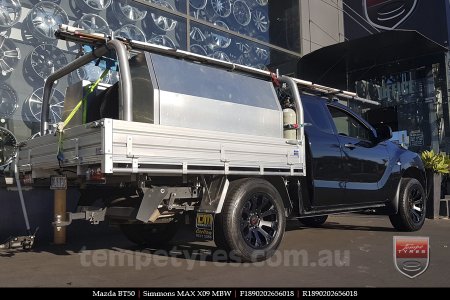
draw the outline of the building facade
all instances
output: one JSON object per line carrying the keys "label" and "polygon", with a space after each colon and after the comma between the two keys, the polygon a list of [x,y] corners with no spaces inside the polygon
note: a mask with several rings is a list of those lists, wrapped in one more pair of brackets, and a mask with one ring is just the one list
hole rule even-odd
{"label": "building facade", "polygon": [[450,1],[446,0],[426,1],[420,0],[344,0],[342,4],[344,25],[344,42],[323,48],[310,54],[304,53],[298,65],[298,76],[311,81],[356,92],[359,96],[379,102],[381,107],[368,107],[356,102],[350,102],[349,106],[363,115],[374,125],[381,123],[389,124],[394,131],[394,138],[405,147],[418,152],[428,149],[439,151],[450,152],[450,119],[449,115],[450,65],[448,50],[450,30]]}
{"label": "building facade", "polygon": [[[427,149],[438,151],[450,152],[450,130],[449,107],[448,103],[450,87],[450,62],[448,52],[450,36],[450,1],[446,0],[427,1],[417,0],[390,1],[384,0],[366,0],[360,1],[344,0],[344,18],[346,39],[353,40],[365,37],[372,34],[378,34],[389,31],[414,30],[433,42],[442,46],[443,51],[436,52],[434,48],[408,61],[407,54],[397,60],[397,65],[393,67],[392,62],[381,62],[381,64],[392,65],[378,70],[366,70],[365,74],[358,72],[349,72],[348,76],[353,86],[348,86],[360,95],[374,100],[381,103],[382,108],[369,111],[366,116],[373,123],[383,121],[391,126],[396,133],[396,138],[403,144],[412,150],[418,152]],[[417,48],[422,45],[410,44],[411,48]],[[384,51],[393,51],[391,48]],[[408,52],[408,48],[402,51]]]}

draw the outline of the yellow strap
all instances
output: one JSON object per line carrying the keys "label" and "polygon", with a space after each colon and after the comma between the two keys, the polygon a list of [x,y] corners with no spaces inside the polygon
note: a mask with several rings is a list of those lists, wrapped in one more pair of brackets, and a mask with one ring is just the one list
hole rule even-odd
{"label": "yellow strap", "polygon": [[63,123],[62,127],[60,129],[61,132],[72,119],[85,101],[86,101],[88,97],[96,88],[101,81],[107,74],[109,71],[110,70],[106,69],[104,71],[94,84],[90,86],[90,87],[87,93],[84,97],[85,98],[81,99],[69,115]]}
{"label": "yellow strap", "polygon": [[58,127],[57,131],[59,135],[58,140],[58,153],[57,151],[58,160],[60,159],[59,156],[62,155],[63,135],[63,130],[66,126],[73,118],[84,102],[87,101],[88,96],[93,92],[101,81],[107,74],[110,71],[106,68],[101,75],[94,84],[92,84],[84,97],[78,103],[74,108],[66,119],[62,124],[62,125]]}

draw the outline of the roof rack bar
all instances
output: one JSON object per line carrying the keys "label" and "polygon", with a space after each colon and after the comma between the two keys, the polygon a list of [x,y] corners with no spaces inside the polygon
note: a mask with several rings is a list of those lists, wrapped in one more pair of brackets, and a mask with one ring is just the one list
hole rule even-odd
{"label": "roof rack bar", "polygon": [[346,91],[341,90],[321,85],[316,84],[295,78],[293,78],[294,82],[317,91],[322,92],[328,94],[332,94],[345,99],[349,100],[353,100],[373,105],[380,105],[380,103],[379,102],[363,98],[357,96],[357,94],[352,92]]}
{"label": "roof rack bar", "polygon": [[[239,71],[270,80],[273,74],[272,72],[224,61],[182,50],[170,48],[153,44],[137,41],[121,38],[116,38],[127,46],[132,49],[157,53],[198,62],[205,63],[227,69],[231,71]],[[104,45],[109,39],[103,35],[94,33],[92,34],[85,33],[82,29],[65,25],[61,25],[59,30],[55,34],[58,38],[66,40],[88,43],[92,45]],[[381,105],[378,102],[358,97],[356,93],[344,91],[295,78],[292,78],[299,87],[326,94],[332,94],[339,98],[357,101],[373,105]]]}

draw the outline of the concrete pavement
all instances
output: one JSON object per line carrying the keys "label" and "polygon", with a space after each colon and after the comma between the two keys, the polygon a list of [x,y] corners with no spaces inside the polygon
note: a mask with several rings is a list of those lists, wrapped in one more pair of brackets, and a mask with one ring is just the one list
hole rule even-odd
{"label": "concrete pavement", "polygon": [[[422,231],[415,233],[398,233],[393,230],[387,218],[383,216],[349,214],[330,217],[327,223],[321,228],[303,228],[297,221],[289,222],[286,234],[280,248],[273,258],[265,262],[253,264],[241,264],[224,261],[226,253],[217,253],[213,243],[187,243],[181,235],[176,238],[179,244],[166,249],[138,248],[129,242],[114,228],[110,229],[91,227],[83,227],[82,234],[72,235],[68,245],[56,247],[44,243],[38,244],[32,252],[0,251],[0,286],[55,287],[450,287],[450,279],[447,275],[450,269],[450,221],[445,219],[437,220],[427,220]],[[430,264],[425,273],[414,279],[410,279],[401,274],[395,269],[393,261],[393,239],[394,235],[429,236],[431,245]]]}

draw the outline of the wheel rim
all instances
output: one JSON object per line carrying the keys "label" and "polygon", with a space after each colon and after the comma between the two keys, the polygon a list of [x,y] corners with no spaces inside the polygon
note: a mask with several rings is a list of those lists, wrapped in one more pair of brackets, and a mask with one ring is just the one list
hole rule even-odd
{"label": "wheel rim", "polygon": [[278,212],[275,206],[274,200],[268,195],[264,193],[257,193],[252,196],[244,203],[241,214],[240,230],[243,237],[248,246],[255,249],[260,249],[265,248],[271,244],[275,237],[278,231],[279,218],[278,217]]}
{"label": "wheel rim", "polygon": [[114,32],[115,36],[143,42],[146,42],[146,37],[143,31],[136,26],[131,24],[129,24],[123,26]]}
{"label": "wheel rim", "polygon": [[169,37],[162,35],[157,35],[150,39],[149,42],[155,44],[163,46],[174,49],[177,48],[175,44]]}
{"label": "wheel rim", "polygon": [[52,41],[57,39],[54,35],[60,24],[67,24],[69,20],[66,12],[59,6],[51,2],[44,1],[37,4],[32,8],[29,14],[29,28],[32,32],[33,36],[44,41]]}
{"label": "wheel rim", "polygon": [[12,116],[16,110],[18,106],[18,99],[17,94],[14,89],[7,84],[5,83],[1,83],[0,86],[0,118],[4,118],[6,119]]}
{"label": "wheel rim", "polygon": [[[54,124],[61,121],[62,114],[64,102],[64,95],[59,90],[53,89],[51,93],[50,102],[50,123]],[[29,109],[36,122],[41,120],[42,103],[42,99],[44,90],[45,89],[41,87],[33,92],[29,97],[27,101],[28,101]]]}
{"label": "wheel rim", "polygon": [[82,28],[88,32],[89,33],[101,33],[108,34],[110,33],[110,29],[108,24],[106,20],[105,20],[101,17],[95,14],[85,14],[80,20],[75,22],[76,25]]}
{"label": "wheel rim", "polygon": [[257,3],[261,6],[267,6],[268,4],[268,0],[256,0]]}
{"label": "wheel rim", "polygon": [[256,10],[254,14],[254,16],[253,20],[256,27],[259,31],[263,33],[268,31],[269,29],[269,20],[267,14],[260,10]]}
{"label": "wheel rim", "polygon": [[206,56],[207,54],[207,53],[206,49],[202,46],[198,44],[191,44],[190,48],[190,52],[197,54]]}
{"label": "wheel rim", "polygon": [[224,18],[228,17],[231,14],[232,10],[232,5],[230,1],[228,0],[212,0],[211,3],[212,6],[215,13],[219,16],[223,18]]}
{"label": "wheel rim", "polygon": [[190,0],[189,3],[191,7],[197,10],[201,10],[205,8],[207,5],[208,0]]}
{"label": "wheel rim", "polygon": [[202,30],[197,27],[192,26],[190,33],[190,37],[194,40],[198,42],[204,42],[206,40],[206,36],[202,31]]}
{"label": "wheel rim", "polygon": [[266,60],[269,58],[269,51],[265,49],[257,47],[256,46],[256,50],[255,51],[258,58],[265,61]]}
{"label": "wheel rim", "polygon": [[246,26],[250,23],[252,16],[251,17],[251,12],[249,8],[246,3],[241,0],[237,0],[233,5],[233,13],[234,17],[238,24],[242,26]]}
{"label": "wheel rim", "polygon": [[[94,82],[100,77],[104,70],[100,67],[95,65],[95,62],[91,62],[82,67],[78,69],[77,69],[76,73],[79,79]],[[101,82],[106,84],[110,83],[111,75],[111,71],[109,71],[106,75],[101,81]]]}
{"label": "wheel rim", "polygon": [[6,76],[14,70],[20,58],[20,50],[16,46],[10,39],[0,35],[0,72],[2,76]]}
{"label": "wheel rim", "polygon": [[49,76],[56,70],[58,70],[64,66],[68,63],[67,59],[62,50],[53,45],[49,44],[43,44],[38,46],[31,52],[30,57],[30,62],[33,69],[36,75],[45,80]]}
{"label": "wheel rim", "polygon": [[104,10],[110,6],[111,2],[111,0],[83,0],[83,1],[89,8],[100,11]]}
{"label": "wheel rim", "polygon": [[210,57],[224,61],[228,62],[232,62],[231,61],[227,54],[222,51],[217,51],[215,52],[211,55],[209,55]]}
{"label": "wheel rim", "polygon": [[6,129],[7,128],[0,127],[0,166],[1,168],[5,167],[11,162],[14,157],[16,149],[17,140],[13,133]]}
{"label": "wheel rim", "polygon": [[[175,29],[178,23],[177,21],[171,18],[164,15],[153,13],[151,13],[151,14],[153,21],[157,27],[161,30],[165,32],[172,31]],[[174,10],[174,8],[167,2],[163,0],[156,0],[158,1],[153,1],[154,3],[159,5],[170,10]]]}
{"label": "wheel rim", "polygon": [[142,10],[134,5],[135,4],[128,4],[132,2],[130,1],[124,1],[124,3],[119,2],[115,1],[113,5],[114,12],[116,12],[119,19],[120,20],[128,22],[135,22],[143,20],[146,17],[147,11]]}
{"label": "wheel rim", "polygon": [[417,224],[421,222],[423,219],[425,211],[425,201],[423,193],[419,187],[417,186],[413,186],[409,192],[408,199],[410,216],[412,221]]}
{"label": "wheel rim", "polygon": [[9,28],[16,24],[19,20],[21,15],[22,10],[22,6],[18,0],[3,0],[1,1],[0,2],[0,27],[3,28]]}
{"label": "wheel rim", "polygon": [[[212,49],[220,48],[224,49],[229,47],[231,43],[231,39],[226,36],[226,34],[213,32],[211,34],[212,43],[208,46]],[[229,28],[226,24],[225,22],[218,20],[213,24],[216,26],[229,30]]]}

